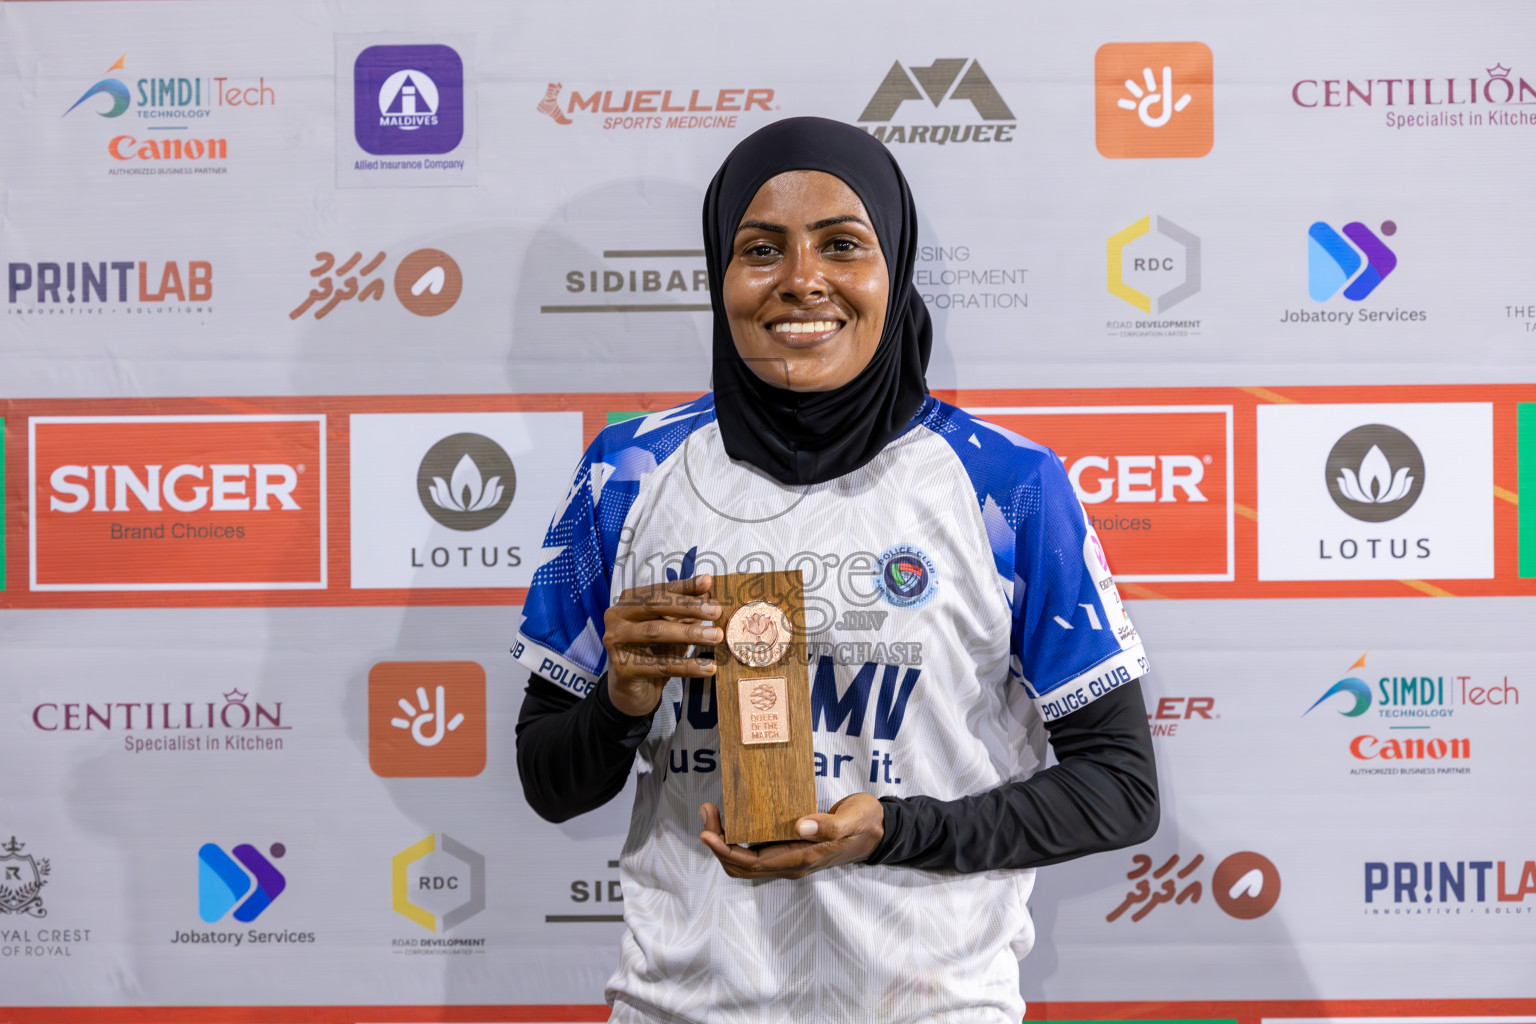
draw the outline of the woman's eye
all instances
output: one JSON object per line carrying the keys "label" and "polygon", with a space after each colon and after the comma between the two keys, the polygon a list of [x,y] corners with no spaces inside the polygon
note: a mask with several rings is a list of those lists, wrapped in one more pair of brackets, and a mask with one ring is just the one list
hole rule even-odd
{"label": "woman's eye", "polygon": [[829,243],[829,250],[837,252],[850,252],[858,249],[858,244],[855,240],[846,238],[838,238]]}
{"label": "woman's eye", "polygon": [[771,246],[766,244],[762,244],[749,247],[744,251],[744,255],[749,258],[760,259],[769,258],[773,256],[776,250]]}

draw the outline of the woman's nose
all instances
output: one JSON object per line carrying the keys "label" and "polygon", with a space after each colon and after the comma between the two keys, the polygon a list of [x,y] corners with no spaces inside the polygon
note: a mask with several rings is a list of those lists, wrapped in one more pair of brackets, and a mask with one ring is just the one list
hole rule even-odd
{"label": "woman's nose", "polygon": [[796,245],[787,252],[780,289],[782,297],[803,300],[825,296],[826,284],[818,256],[810,245]]}

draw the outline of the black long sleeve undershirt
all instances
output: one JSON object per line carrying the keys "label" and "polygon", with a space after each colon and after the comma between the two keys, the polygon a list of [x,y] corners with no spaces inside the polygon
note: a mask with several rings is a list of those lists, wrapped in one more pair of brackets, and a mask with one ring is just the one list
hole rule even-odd
{"label": "black long sleeve undershirt", "polygon": [[[1027,778],[949,802],[925,796],[880,798],[885,810],[884,837],[868,862],[964,872],[1041,866],[1147,841],[1157,829],[1159,812],[1154,753],[1138,680],[1046,726],[1058,763]],[[649,731],[654,714],[632,718],[616,709],[607,695],[606,678],[583,700],[535,674],[530,679],[516,729],[519,772],[527,801],[542,818],[560,822],[603,805],[623,788],[639,745]]]}

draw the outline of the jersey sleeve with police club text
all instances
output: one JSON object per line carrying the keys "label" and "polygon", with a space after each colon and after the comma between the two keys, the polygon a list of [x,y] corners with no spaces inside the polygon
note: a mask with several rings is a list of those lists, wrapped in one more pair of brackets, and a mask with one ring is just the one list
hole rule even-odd
{"label": "jersey sleeve with police club text", "polygon": [[974,487],[996,567],[1012,605],[1012,670],[1047,722],[1054,721],[1146,673],[1148,664],[1140,639],[1121,602],[1103,550],[1058,457],[1051,450],[940,402],[924,424],[947,440],[965,468]]}
{"label": "jersey sleeve with police club text", "polygon": [[622,531],[645,478],[679,449],[690,434],[715,419],[711,394],[686,405],[611,425],[599,433],[582,457],[561,506],[556,509],[541,549],[542,562],[533,575],[513,655],[526,668],[581,697],[591,691],[606,667],[606,652],[603,646],[604,616],[611,600],[614,566]]}

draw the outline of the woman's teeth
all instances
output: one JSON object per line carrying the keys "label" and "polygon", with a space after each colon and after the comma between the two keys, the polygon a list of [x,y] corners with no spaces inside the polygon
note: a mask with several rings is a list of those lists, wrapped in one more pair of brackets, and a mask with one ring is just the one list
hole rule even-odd
{"label": "woman's teeth", "polygon": [[841,325],[836,321],[814,321],[812,322],[786,322],[774,324],[771,329],[776,333],[791,333],[795,334],[808,333],[820,333],[832,331]]}

